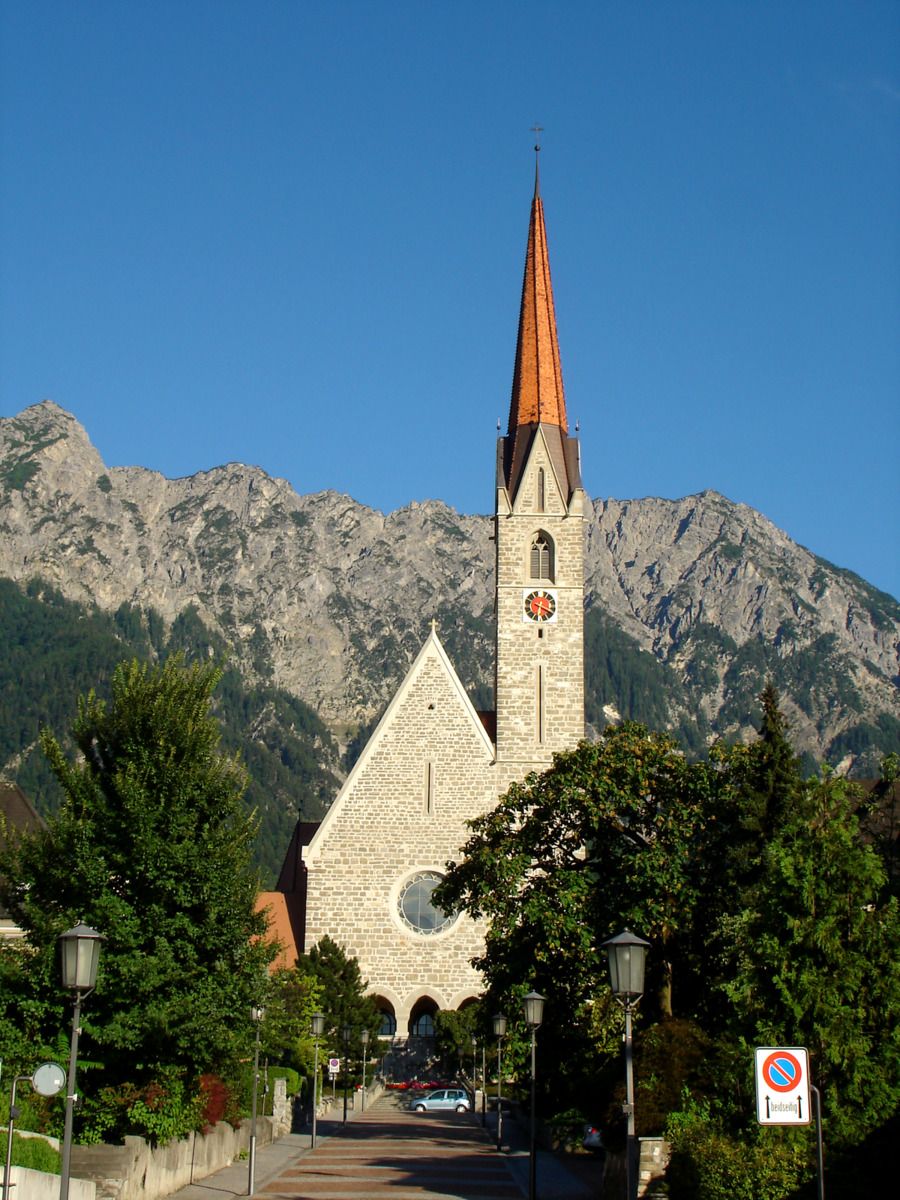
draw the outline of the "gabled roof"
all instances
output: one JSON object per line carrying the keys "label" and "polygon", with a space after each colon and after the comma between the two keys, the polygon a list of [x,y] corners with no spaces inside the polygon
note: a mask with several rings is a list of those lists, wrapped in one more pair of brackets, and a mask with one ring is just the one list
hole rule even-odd
{"label": "gabled roof", "polygon": [[[17,784],[0,780],[0,811],[4,818],[7,829],[11,832],[23,832],[32,833],[41,828],[46,828],[46,823],[33,807]],[[0,829],[0,843],[5,844],[5,839]]]}
{"label": "gabled roof", "polygon": [[514,494],[536,430],[540,426],[546,427],[547,439],[565,492],[576,486],[568,476],[568,454],[566,449],[568,426],[550,273],[546,231],[537,167],[532,205],[522,292],[514,374],[508,427],[504,448],[504,480],[510,493]]}
{"label": "gabled roof", "polygon": [[414,662],[390,703],[337,796],[308,846],[303,847],[302,854],[304,862],[313,862],[327,836],[329,828],[382,739],[386,734],[427,660],[437,658],[449,684],[467,715],[474,736],[483,746],[486,758],[493,761],[495,754],[494,745],[452,665],[433,626]]}

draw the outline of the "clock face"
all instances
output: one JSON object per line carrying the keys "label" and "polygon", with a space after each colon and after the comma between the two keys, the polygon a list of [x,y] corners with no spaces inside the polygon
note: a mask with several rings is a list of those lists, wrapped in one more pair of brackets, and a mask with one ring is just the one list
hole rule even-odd
{"label": "clock face", "polygon": [[539,623],[556,622],[557,602],[555,592],[543,589],[535,589],[524,593],[524,599],[523,620]]}

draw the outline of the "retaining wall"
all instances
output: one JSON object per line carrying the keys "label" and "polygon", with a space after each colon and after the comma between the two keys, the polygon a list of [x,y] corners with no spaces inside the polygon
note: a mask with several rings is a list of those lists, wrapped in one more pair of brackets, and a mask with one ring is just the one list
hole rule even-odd
{"label": "retaining wall", "polygon": [[[60,1176],[27,1168],[12,1166],[10,1170],[10,1188],[16,1190],[11,1194],[21,1200],[59,1200],[60,1186]],[[96,1188],[93,1182],[70,1177],[69,1200],[96,1200]],[[0,1180],[3,1180],[4,1171],[0,1166]]]}
{"label": "retaining wall", "polygon": [[[153,1147],[143,1137],[126,1137],[123,1145],[72,1146],[71,1173],[80,1179],[94,1181],[97,1196],[80,1196],[77,1200],[160,1200],[230,1164],[243,1152],[249,1152],[251,1124],[247,1119],[236,1129],[224,1122],[217,1124],[209,1133],[193,1135]],[[276,1079],[273,1117],[257,1118],[257,1146],[262,1146],[290,1131],[290,1109],[286,1100],[284,1079]],[[56,1175],[56,1192],[52,1200],[58,1197],[59,1179]],[[29,1192],[20,1193],[20,1200],[31,1196]]]}

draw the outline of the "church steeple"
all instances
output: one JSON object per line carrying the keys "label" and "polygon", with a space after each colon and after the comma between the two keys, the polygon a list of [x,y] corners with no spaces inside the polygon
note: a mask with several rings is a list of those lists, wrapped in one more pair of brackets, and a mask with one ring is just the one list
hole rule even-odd
{"label": "church steeple", "polygon": [[568,429],[550,272],[544,212],[539,185],[539,170],[536,162],[534,195],[532,205],[521,302],[515,365],[508,429],[508,436],[514,436],[519,426],[541,423],[558,426],[565,435]]}
{"label": "church steeple", "polygon": [[584,677],[583,666],[584,562],[583,525],[584,505],[577,438],[569,437],[548,258],[544,213],[536,169],[520,315],[508,433],[498,438],[495,525],[496,563],[496,755],[503,776],[511,780],[548,765],[555,751],[575,747],[584,735]]}
{"label": "church steeple", "polygon": [[567,494],[580,485],[574,442],[569,439],[566,409],[549,264],[546,228],[539,182],[539,169],[536,161],[534,194],[532,203],[521,300],[514,374],[507,434],[503,439],[498,484],[506,488],[512,500],[518,489],[522,472],[538,429],[543,430],[561,487]]}

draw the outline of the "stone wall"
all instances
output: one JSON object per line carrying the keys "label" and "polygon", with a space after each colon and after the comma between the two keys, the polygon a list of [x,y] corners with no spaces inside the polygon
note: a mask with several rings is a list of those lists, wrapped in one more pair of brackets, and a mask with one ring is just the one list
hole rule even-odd
{"label": "stone wall", "polygon": [[[11,1194],[21,1200],[59,1200],[60,1186],[60,1176],[27,1168],[12,1166],[10,1170],[10,1184]],[[96,1200],[96,1188],[93,1182],[70,1177],[69,1200]],[[4,1169],[0,1166],[0,1180],[3,1179]]]}
{"label": "stone wall", "polygon": [[456,859],[468,833],[465,822],[496,803],[491,745],[436,637],[432,634],[311,845],[303,851],[308,870],[306,945],[312,945],[328,933],[356,958],[372,993],[385,999],[395,1011],[398,1035],[406,1036],[411,1010],[425,996],[441,1008],[454,1008],[481,991],[481,979],[469,962],[483,946],[484,927],[463,916],[445,931],[424,936],[403,923],[398,906],[401,888],[419,872],[443,873],[447,859]]}
{"label": "stone wall", "polygon": [[[222,1121],[206,1134],[198,1134],[153,1147],[142,1137],[126,1137],[123,1145],[72,1146],[72,1175],[96,1184],[96,1200],[160,1200],[232,1163],[244,1151],[249,1151],[251,1122],[247,1119],[236,1129]],[[275,1079],[275,1117],[257,1118],[257,1145],[262,1146],[290,1132],[290,1108],[285,1102],[285,1079]],[[86,1195],[76,1200],[95,1200]],[[31,1195],[25,1191],[19,1200]],[[58,1195],[58,1176],[57,1181],[55,1200]]]}
{"label": "stone wall", "polygon": [[[584,735],[583,613],[584,607],[584,563],[583,492],[576,488],[570,502],[558,492],[544,436],[536,436],[511,511],[505,493],[498,498],[497,527],[497,655],[496,659],[497,753],[501,774],[521,779],[531,770],[542,770],[549,766],[554,752],[574,748]],[[558,605],[553,619],[539,625],[524,618],[524,596],[536,587],[553,591]],[[538,533],[553,544],[551,577],[533,580],[530,567],[530,547]],[[543,509],[536,502],[535,477],[543,469],[547,483]]]}

